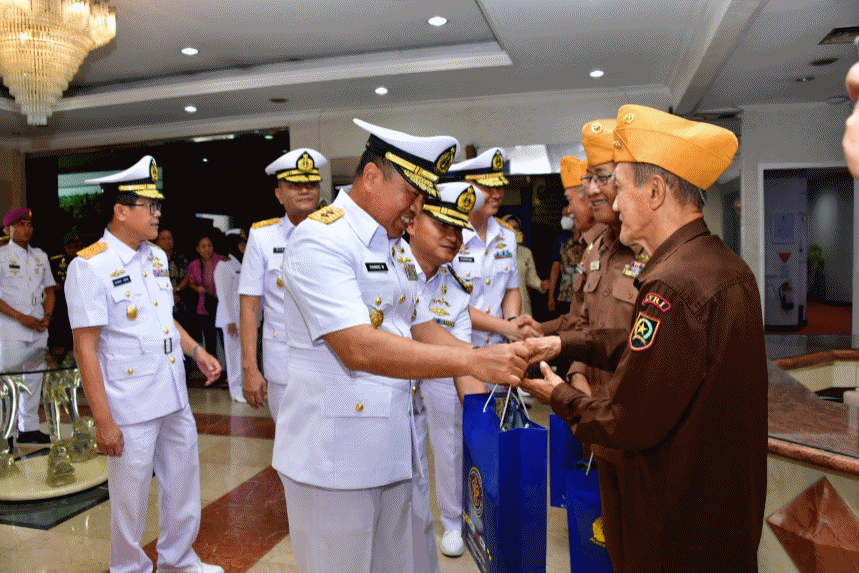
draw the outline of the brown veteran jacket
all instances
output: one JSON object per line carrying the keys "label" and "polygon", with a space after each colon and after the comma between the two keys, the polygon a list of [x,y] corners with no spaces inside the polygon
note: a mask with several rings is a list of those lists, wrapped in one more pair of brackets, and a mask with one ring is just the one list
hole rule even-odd
{"label": "brown veteran jacket", "polygon": [[635,306],[635,323],[605,398],[592,398],[565,384],[558,385],[552,393],[552,409],[572,426],[578,439],[624,450],[623,463],[619,465],[623,564],[616,572],[756,572],[766,493],[767,413],[767,370],[759,294],[756,282],[748,266],[698,219],[682,227],[658,247],[637,279],[639,290]]}

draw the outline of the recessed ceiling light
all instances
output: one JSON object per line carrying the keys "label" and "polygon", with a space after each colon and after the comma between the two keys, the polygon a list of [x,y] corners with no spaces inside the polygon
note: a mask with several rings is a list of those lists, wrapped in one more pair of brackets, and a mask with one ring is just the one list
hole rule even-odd
{"label": "recessed ceiling light", "polygon": [[794,80],[797,82],[804,83],[809,82],[815,79],[815,76],[806,76],[802,77],[799,77]]}
{"label": "recessed ceiling light", "polygon": [[266,134],[265,136],[264,134],[264,139],[268,140],[272,140],[274,137],[274,136],[270,134]]}
{"label": "recessed ceiling light", "polygon": [[199,53],[199,50],[195,48],[191,47],[187,47],[181,50],[181,52],[187,56],[191,56],[195,55]]}
{"label": "recessed ceiling light", "polygon": [[285,103],[289,100],[287,98],[279,97],[272,97],[274,98],[269,98],[270,103]]}
{"label": "recessed ceiling light", "polygon": [[203,158],[202,161],[204,162],[208,162],[208,158]]}
{"label": "recessed ceiling light", "polygon": [[603,76],[604,75],[604,71],[600,69],[595,69],[590,72],[590,76],[594,78],[598,78]]}
{"label": "recessed ceiling light", "polygon": [[383,86],[380,86],[375,89],[375,93],[379,95],[384,95],[388,93],[388,89]]}
{"label": "recessed ceiling light", "polygon": [[191,105],[187,106],[183,109],[188,113],[194,113],[198,110],[197,109],[195,106]]}
{"label": "recessed ceiling light", "polygon": [[436,16],[429,19],[428,22],[430,25],[438,27],[442,26],[447,23],[447,19],[443,17],[439,16]]}

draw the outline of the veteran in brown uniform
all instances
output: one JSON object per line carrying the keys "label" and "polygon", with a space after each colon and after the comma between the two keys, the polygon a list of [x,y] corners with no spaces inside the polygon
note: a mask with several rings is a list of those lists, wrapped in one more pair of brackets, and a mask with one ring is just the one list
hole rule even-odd
{"label": "veteran in brown uniform", "polygon": [[766,491],[767,413],[767,372],[759,293],[752,271],[719,238],[710,234],[701,214],[705,191],[729,165],[738,146],[735,135],[719,127],[687,120],[646,107],[627,105],[620,108],[615,136],[618,193],[614,206],[623,221],[619,239],[625,244],[641,246],[652,256],[636,280],[639,291],[635,303],[633,328],[608,388],[608,396],[592,397],[589,386],[577,378],[569,386],[542,364],[545,380],[525,380],[522,386],[542,400],[550,400],[553,410],[570,424],[579,440],[623,450],[623,461],[618,465],[621,539],[606,531],[615,571],[640,573],[674,571],[757,571],[757,550],[761,534]]}
{"label": "veteran in brown uniform", "polygon": [[[595,397],[608,398],[608,386],[629,334],[637,292],[634,280],[644,267],[647,257],[640,246],[626,246],[619,239],[621,224],[619,214],[612,209],[617,193],[614,177],[614,137],[615,119],[601,119],[586,123],[582,129],[582,140],[587,156],[587,170],[582,181],[597,224],[583,235],[589,246],[582,257],[580,273],[575,288],[583,294],[583,301],[578,310],[551,341],[551,357],[557,353],[573,361],[567,374],[568,381],[577,376],[587,380]],[[608,493],[601,496],[604,529],[609,537],[619,538],[621,534],[619,499],[610,493],[619,489],[616,465],[622,461],[621,451],[585,443],[585,455],[592,450],[597,460],[601,490]],[[609,546],[609,552],[615,551],[618,546]],[[592,342],[595,337],[599,341],[596,346]]]}
{"label": "veteran in brown uniform", "polygon": [[[562,183],[568,203],[568,207],[572,213],[574,224],[571,253],[573,261],[576,265],[576,270],[573,281],[573,295],[570,302],[570,311],[558,317],[540,324],[542,334],[548,335],[571,329],[576,321],[584,299],[582,290],[581,269],[581,258],[589,244],[585,235],[590,229],[594,228],[595,222],[590,200],[586,196],[584,179],[587,175],[587,161],[573,156],[563,156],[560,163],[560,174]],[[605,228],[598,224],[597,234]],[[553,284],[550,291],[554,290]],[[553,275],[555,270],[553,263]]]}

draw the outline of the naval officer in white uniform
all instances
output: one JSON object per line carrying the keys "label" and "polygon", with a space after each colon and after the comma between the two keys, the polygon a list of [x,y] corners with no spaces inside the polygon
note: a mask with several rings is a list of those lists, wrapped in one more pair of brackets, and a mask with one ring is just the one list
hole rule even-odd
{"label": "naval officer in white uniform", "polygon": [[[466,393],[486,392],[486,386],[478,380],[457,384],[450,377],[417,380],[413,393],[416,439],[422,470],[415,473],[413,479],[413,496],[415,573],[439,571],[438,558],[430,502],[427,433],[432,441],[437,499],[445,529],[460,535],[462,502],[461,479],[462,459],[462,411],[460,397]],[[410,239],[409,243],[416,261],[426,277],[419,303],[430,311],[434,320],[461,341],[469,343],[471,338],[470,301],[471,285],[456,275],[450,264],[462,244],[462,229],[470,229],[468,214],[474,208],[480,209],[484,198],[468,183],[457,182],[438,185],[440,198],[426,197],[422,212],[415,217],[407,228]]]}
{"label": "naval officer in white uniform", "polygon": [[[327,159],[317,151],[307,148],[299,148],[284,154],[265,168],[265,173],[274,179],[276,197],[285,210],[284,216],[253,223],[242,264],[239,289],[244,397],[255,408],[262,406],[267,397],[272,416],[275,420],[287,381],[288,350],[283,308],[284,294],[283,256],[288,242],[296,226],[318,207],[320,194],[320,167],[327,165]],[[261,305],[263,316],[263,343],[262,353],[264,378],[257,361],[258,319]]]}
{"label": "naval officer in white uniform", "polygon": [[[45,364],[41,353],[48,345],[48,329],[55,303],[54,280],[46,252],[29,244],[33,233],[32,212],[28,207],[11,210],[4,218],[3,225],[11,235],[9,243],[0,247],[0,370],[37,370]],[[31,392],[22,394],[19,401],[17,425],[17,443],[50,443],[50,436],[40,431],[38,411],[42,395],[42,373],[32,373],[23,376]]]}
{"label": "naval officer in white uniform", "polygon": [[215,326],[222,330],[226,371],[231,399],[237,402],[247,403],[243,395],[241,349],[239,338],[239,314],[240,310],[238,290],[243,256],[246,249],[247,237],[242,229],[229,229],[224,236],[227,259],[217,265],[213,273],[218,299],[215,321]]}
{"label": "naval officer in white uniform", "polygon": [[85,181],[102,185],[104,207],[110,218],[101,240],[80,251],[69,266],[65,288],[77,362],[95,423],[98,450],[108,456],[108,485],[111,502],[110,573],[152,573],[152,563],[141,547],[153,470],[159,487],[161,533],[157,544],[159,573],[224,573],[221,567],[202,563],[191,546],[199,530],[201,510],[199,466],[196,424],[189,405],[182,354],[192,357],[210,382],[218,378],[221,370],[219,363],[188,335],[172,316],[173,296],[166,253],[149,241],[157,237],[162,195],[157,188],[158,170],[153,157],[145,156],[131,168],[114,175]]}
{"label": "naval officer in white uniform", "polygon": [[515,233],[508,224],[495,216],[504,197],[504,186],[509,183],[504,174],[506,154],[502,148],[491,148],[474,158],[454,164],[446,176],[446,180],[463,180],[473,184],[484,196],[483,206],[470,212],[470,222],[473,229],[463,231],[463,245],[453,264],[458,274],[473,285],[471,304],[472,332],[472,343],[479,347],[502,342],[506,339],[489,325],[495,322],[484,320],[487,316],[506,319],[512,322],[511,329],[514,333],[509,339],[516,339],[515,327],[528,329],[529,336],[539,336],[538,331],[533,327],[538,324],[529,316],[520,316],[521,302],[517,258],[517,246]]}
{"label": "naval officer in white uniform", "polygon": [[521,344],[474,349],[451,336],[418,301],[422,274],[401,234],[422,207],[425,195],[438,195],[436,184],[454,158],[458,142],[449,136],[417,137],[355,120],[371,134],[349,194],[341,193],[332,205],[314,213],[294,231],[284,258],[286,324],[290,349],[288,385],[277,421],[273,463],[284,483],[294,553],[298,571],[411,573],[414,569],[411,508],[413,467],[420,471],[413,437],[412,390],[413,379],[469,375],[503,383],[517,383],[529,357]]}

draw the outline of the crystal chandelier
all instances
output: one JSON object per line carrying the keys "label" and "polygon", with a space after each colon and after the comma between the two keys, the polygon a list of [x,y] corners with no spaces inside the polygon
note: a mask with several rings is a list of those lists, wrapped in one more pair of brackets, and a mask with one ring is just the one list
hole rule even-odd
{"label": "crystal chandelier", "polygon": [[0,75],[31,125],[46,125],[48,118],[84,59],[92,49],[107,44],[116,34],[115,10],[107,5],[107,0],[0,0]]}

